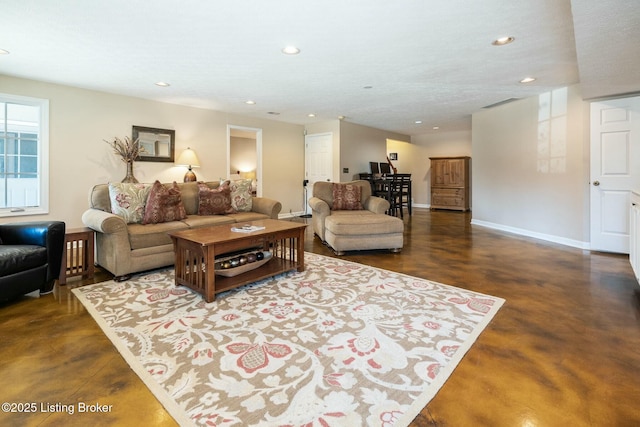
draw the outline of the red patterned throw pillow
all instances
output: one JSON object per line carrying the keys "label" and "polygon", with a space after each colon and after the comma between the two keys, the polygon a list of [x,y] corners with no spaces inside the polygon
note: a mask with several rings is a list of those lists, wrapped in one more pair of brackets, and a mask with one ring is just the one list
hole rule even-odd
{"label": "red patterned throw pillow", "polygon": [[181,220],[187,217],[185,209],[181,199],[181,192],[175,181],[171,188],[167,188],[156,179],[150,191],[145,208],[142,224],[154,224]]}
{"label": "red patterned throw pillow", "polygon": [[226,181],[217,188],[213,189],[209,188],[204,182],[198,182],[199,199],[198,215],[205,215],[228,214],[237,212],[233,208],[231,202],[231,191],[229,185],[229,181]]}
{"label": "red patterned throw pillow", "polygon": [[333,210],[362,210],[363,208],[361,201],[361,189],[358,185],[333,183]]}

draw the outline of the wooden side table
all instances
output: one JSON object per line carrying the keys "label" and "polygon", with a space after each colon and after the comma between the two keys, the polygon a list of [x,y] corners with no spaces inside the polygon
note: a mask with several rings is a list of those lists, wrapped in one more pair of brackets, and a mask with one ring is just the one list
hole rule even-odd
{"label": "wooden side table", "polygon": [[58,281],[59,285],[65,285],[68,278],[80,276],[83,278],[93,278],[94,274],[94,231],[89,228],[76,228],[66,230],[65,239],[60,275]]}

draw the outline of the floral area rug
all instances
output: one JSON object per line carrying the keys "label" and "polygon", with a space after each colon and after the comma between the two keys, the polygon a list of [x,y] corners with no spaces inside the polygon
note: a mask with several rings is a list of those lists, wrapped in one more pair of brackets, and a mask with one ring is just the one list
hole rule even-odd
{"label": "floral area rug", "polygon": [[161,270],[119,283],[108,281],[73,290],[128,363],[180,425],[256,426],[406,426],[435,395],[503,303],[502,299],[359,264],[305,252],[306,271],[284,274],[217,295],[216,301],[206,304],[201,296],[184,287],[174,287],[173,269]]}

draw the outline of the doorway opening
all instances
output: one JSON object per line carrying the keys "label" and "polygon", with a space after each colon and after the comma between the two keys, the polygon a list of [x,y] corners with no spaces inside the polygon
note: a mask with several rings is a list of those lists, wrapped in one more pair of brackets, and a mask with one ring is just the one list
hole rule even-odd
{"label": "doorway opening", "polygon": [[235,179],[251,179],[254,195],[258,196],[262,196],[262,129],[231,125],[227,125],[227,177],[232,180]]}

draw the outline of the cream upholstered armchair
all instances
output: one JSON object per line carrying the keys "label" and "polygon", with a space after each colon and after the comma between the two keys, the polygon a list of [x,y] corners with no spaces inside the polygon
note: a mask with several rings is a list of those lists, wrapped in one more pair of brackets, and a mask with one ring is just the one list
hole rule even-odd
{"label": "cream upholstered armchair", "polygon": [[372,196],[370,182],[362,180],[358,180],[344,183],[316,182],[313,187],[313,197],[308,201],[312,211],[312,224],[314,232],[323,242],[331,247],[339,255],[347,251],[357,250],[390,249],[395,252],[399,252],[403,245],[404,222],[398,218],[385,215],[390,206],[388,201],[380,197]]}

